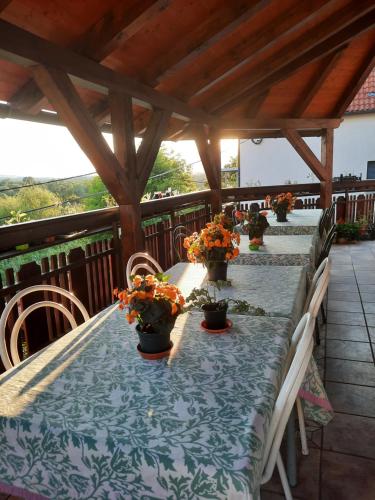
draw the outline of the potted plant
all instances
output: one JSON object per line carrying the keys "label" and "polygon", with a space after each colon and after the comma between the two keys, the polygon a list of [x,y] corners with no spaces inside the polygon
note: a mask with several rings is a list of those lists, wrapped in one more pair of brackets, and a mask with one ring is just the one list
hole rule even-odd
{"label": "potted plant", "polygon": [[222,223],[209,222],[206,226],[199,234],[195,232],[191,236],[184,238],[184,246],[187,250],[187,256],[190,262],[197,263],[201,263],[207,267],[208,273],[208,279],[211,281],[227,281],[227,262],[237,257],[239,253],[238,245],[240,240],[240,234],[232,232],[224,227]]}
{"label": "potted plant", "polygon": [[217,224],[221,224],[226,230],[233,231],[233,222],[232,218],[227,215],[223,212],[222,213],[214,215],[213,223]]}
{"label": "potted plant", "polygon": [[362,239],[366,239],[368,231],[368,220],[365,216],[362,217],[358,219],[359,229],[359,235]]}
{"label": "potted plant", "polygon": [[340,223],[336,225],[336,243],[342,243],[353,242],[360,239],[360,227],[359,223]]}
{"label": "potted plant", "polygon": [[249,235],[249,241],[256,239],[257,241],[260,240],[260,245],[264,244],[263,243],[263,236],[265,232],[269,225],[267,218],[268,213],[266,211],[258,212],[245,211],[245,212],[240,211],[236,211],[235,214],[236,219],[239,220],[242,227],[242,232]]}
{"label": "potted plant", "polygon": [[269,196],[271,195],[266,196],[265,200],[266,206],[271,208],[276,215],[278,222],[287,222],[287,214],[292,211],[295,203],[296,198],[289,192],[285,193],[281,193],[273,197]]}
{"label": "potted plant", "polygon": [[228,326],[227,313],[229,311],[233,313],[242,314],[246,313],[253,315],[265,315],[265,311],[261,308],[254,307],[246,301],[242,300],[229,298],[217,299],[216,294],[216,289],[220,290],[222,285],[227,284],[228,283],[219,281],[212,283],[213,292],[210,294],[208,284],[206,288],[194,288],[186,299],[187,305],[186,310],[197,309],[202,310],[204,314],[204,328],[210,330],[220,330],[224,329]]}
{"label": "potted plant", "polygon": [[120,299],[119,308],[127,310],[126,318],[129,324],[137,322],[136,328],[139,338],[139,346],[138,350],[142,353],[162,353],[168,351],[171,347],[170,334],[174,326],[177,316],[183,312],[183,308],[185,301],[179,289],[175,285],[167,283],[167,278],[161,274],[156,275],[148,275],[144,277],[137,275],[132,277],[133,288],[121,291],[115,290],[114,295]]}

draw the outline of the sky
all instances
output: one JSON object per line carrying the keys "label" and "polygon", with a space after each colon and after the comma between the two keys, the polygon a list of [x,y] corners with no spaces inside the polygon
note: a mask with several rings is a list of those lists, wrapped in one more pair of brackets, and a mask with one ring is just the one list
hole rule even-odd
{"label": "sky", "polygon": [[[14,175],[12,176],[51,177],[61,178],[93,172],[94,168],[91,163],[65,127],[43,124],[11,119],[0,119],[0,141],[1,147],[0,176]],[[164,142],[166,149],[180,155],[189,164],[193,163],[192,167],[196,173],[203,170],[194,141],[181,141],[177,142]],[[222,153],[222,166],[232,157],[237,155],[237,140],[223,140],[221,145]],[[112,148],[112,135],[104,134],[108,142]]]}

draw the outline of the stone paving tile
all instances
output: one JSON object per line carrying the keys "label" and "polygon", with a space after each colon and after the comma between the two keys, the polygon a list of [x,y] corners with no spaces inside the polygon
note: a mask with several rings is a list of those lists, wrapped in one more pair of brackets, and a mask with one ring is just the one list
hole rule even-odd
{"label": "stone paving tile", "polygon": [[328,303],[330,300],[351,301],[356,302],[360,302],[360,296],[358,291],[332,291],[329,288],[328,293]]}
{"label": "stone paving tile", "polygon": [[374,266],[372,262],[367,262],[369,263],[359,264],[353,264],[354,269],[356,272],[359,271],[372,271],[374,270]]}
{"label": "stone paving tile", "polygon": [[343,276],[340,274],[336,274],[338,275],[331,275],[330,278],[330,286],[332,287],[333,284],[348,284],[353,285],[357,288],[356,280],[355,276]]}
{"label": "stone paving tile", "polygon": [[358,289],[356,283],[340,283],[330,282],[329,287],[329,291],[332,292],[357,292],[358,294]]}
{"label": "stone paving tile", "polygon": [[343,277],[354,278],[355,280],[355,274],[353,269],[351,266],[347,266],[347,267],[351,267],[350,269],[343,269],[344,266],[339,267],[341,268],[332,268],[330,273],[331,279],[338,276]]}
{"label": "stone paving tile", "polygon": [[374,303],[375,301],[375,293],[371,293],[361,292],[361,294],[360,295],[363,302],[369,302]]}
{"label": "stone paving tile", "polygon": [[375,484],[375,461],[363,458],[359,458],[332,452],[322,451],[322,477],[321,500],[374,500]]}
{"label": "stone paving tile", "polygon": [[359,284],[359,290],[362,294],[362,292],[369,293],[374,293],[375,295],[375,285],[371,284],[365,284],[361,283],[363,284]]}
{"label": "stone paving tile", "polygon": [[[330,382],[342,382],[348,384],[357,384],[375,387],[375,367],[373,363],[368,362],[354,361],[331,358],[326,358],[326,380]],[[351,413],[356,413],[353,409]],[[374,394],[374,389],[372,389]]]}
{"label": "stone paving tile", "polygon": [[[334,311],[349,312],[363,312],[361,303],[359,302],[345,301],[331,300],[331,298],[328,302],[328,310]],[[367,312],[371,312],[373,311],[369,311]]]}
{"label": "stone paving tile", "polygon": [[326,357],[332,357],[347,360],[363,361],[372,363],[373,361],[372,352],[369,343],[361,342],[354,342],[342,340],[336,340],[328,339],[326,342]]}
{"label": "stone paving tile", "polygon": [[331,403],[335,411],[349,414],[353,414],[375,418],[375,408],[374,387],[366,387],[357,385],[329,382],[327,382],[326,387],[327,393]]}
{"label": "stone paving tile", "polygon": [[365,321],[363,313],[351,313],[339,312],[329,311],[327,322],[330,323],[340,324],[353,325],[365,326]]}
{"label": "stone paving tile", "polygon": [[375,328],[373,327],[369,327],[369,331],[370,339],[372,343],[375,343]]}
{"label": "stone paving tile", "polygon": [[364,271],[358,272],[356,273],[356,277],[359,287],[361,287],[361,285],[375,285],[375,265],[374,268],[374,272],[372,273],[368,271]]}
{"label": "stone paving tile", "polygon": [[375,314],[375,303],[373,302],[371,303],[363,302],[363,307],[366,314],[370,313],[371,314]]}
{"label": "stone paving tile", "polygon": [[375,327],[375,314],[366,314],[366,320],[369,327]]}
{"label": "stone paving tile", "polygon": [[336,413],[334,419],[324,428],[323,435],[323,448],[326,450],[340,452],[375,459],[375,447],[372,439],[369,439],[370,436],[375,436],[375,419],[372,418]]}
{"label": "stone paving tile", "polygon": [[331,339],[348,340],[362,342],[369,342],[367,331],[366,327],[362,326],[342,325],[331,324],[327,324],[327,339]]}

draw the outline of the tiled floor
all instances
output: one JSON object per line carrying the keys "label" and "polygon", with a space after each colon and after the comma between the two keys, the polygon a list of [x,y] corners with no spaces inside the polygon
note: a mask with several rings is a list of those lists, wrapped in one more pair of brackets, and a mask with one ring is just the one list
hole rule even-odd
{"label": "tiled floor", "polygon": [[[333,246],[331,252],[333,266],[329,288],[327,308],[327,325],[321,327],[322,342],[315,355],[324,380],[329,397],[335,411],[335,417],[327,427],[321,430],[317,429],[310,432],[310,455],[299,457],[299,485],[292,490],[295,500],[375,500],[375,317],[375,241],[358,243],[354,245]],[[281,485],[276,471],[271,482],[266,485],[262,491],[262,500],[279,500],[283,498]]]}

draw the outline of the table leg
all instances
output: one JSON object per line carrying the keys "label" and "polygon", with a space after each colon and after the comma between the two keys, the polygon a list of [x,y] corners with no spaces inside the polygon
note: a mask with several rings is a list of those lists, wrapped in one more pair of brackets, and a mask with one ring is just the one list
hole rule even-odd
{"label": "table leg", "polygon": [[289,483],[292,487],[296,486],[298,481],[297,474],[297,466],[296,445],[296,441],[295,437],[296,433],[295,426],[295,408],[294,405],[287,425],[287,474]]}

